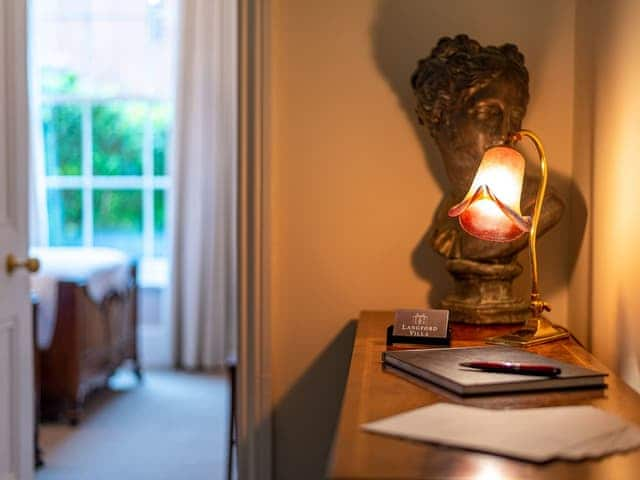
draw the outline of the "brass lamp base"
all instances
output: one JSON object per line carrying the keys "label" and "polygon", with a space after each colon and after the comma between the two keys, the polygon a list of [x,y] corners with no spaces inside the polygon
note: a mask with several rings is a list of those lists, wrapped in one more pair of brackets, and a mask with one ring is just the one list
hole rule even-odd
{"label": "brass lamp base", "polygon": [[553,341],[569,337],[569,332],[562,327],[555,326],[548,320],[542,316],[538,316],[527,321],[525,327],[509,334],[484,339],[486,343],[510,346],[527,347]]}

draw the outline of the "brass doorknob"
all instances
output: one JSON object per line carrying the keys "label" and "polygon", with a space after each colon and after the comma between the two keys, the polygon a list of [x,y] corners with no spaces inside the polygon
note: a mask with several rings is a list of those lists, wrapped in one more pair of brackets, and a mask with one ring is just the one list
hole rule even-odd
{"label": "brass doorknob", "polygon": [[20,268],[24,268],[30,272],[34,273],[38,271],[40,267],[40,261],[36,258],[30,257],[22,261],[18,260],[14,254],[8,254],[6,258],[6,270],[8,274],[12,274],[15,269]]}

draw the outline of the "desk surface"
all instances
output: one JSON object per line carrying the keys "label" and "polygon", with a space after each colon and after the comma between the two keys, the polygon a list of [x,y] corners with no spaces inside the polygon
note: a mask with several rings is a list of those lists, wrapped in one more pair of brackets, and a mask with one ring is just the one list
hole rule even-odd
{"label": "desk surface", "polygon": [[[328,478],[335,479],[447,479],[574,479],[640,479],[640,450],[624,454],[613,455],[603,459],[578,462],[556,461],[541,465],[537,465],[487,454],[398,439],[364,432],[359,429],[360,424],[437,402],[448,402],[496,409],[567,405],[589,404],[640,424],[640,396],[573,340],[568,339],[532,347],[530,351],[587,367],[610,372],[607,389],[562,391],[500,395],[469,398],[463,398],[409,376],[402,376],[382,370],[381,353],[386,349],[385,338],[386,327],[393,322],[393,312],[363,312],[359,319],[348,379],[328,470]],[[452,346],[483,345],[482,338],[511,331],[514,327],[454,325]]]}

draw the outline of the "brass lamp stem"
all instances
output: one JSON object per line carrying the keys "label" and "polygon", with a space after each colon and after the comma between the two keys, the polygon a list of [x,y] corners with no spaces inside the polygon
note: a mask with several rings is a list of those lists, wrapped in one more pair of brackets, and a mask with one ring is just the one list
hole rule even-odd
{"label": "brass lamp stem", "polygon": [[541,174],[540,185],[537,194],[533,212],[529,237],[530,255],[532,279],[531,296],[531,308],[534,317],[538,317],[545,310],[550,311],[549,305],[542,300],[539,292],[538,281],[538,268],[536,244],[538,226],[547,185],[548,173],[548,165],[544,149],[540,138],[534,133],[528,130],[521,130],[514,135],[518,141],[523,136],[529,138],[535,146],[539,157]]}
{"label": "brass lamp stem", "polygon": [[535,145],[540,161],[541,175],[540,184],[537,194],[532,217],[529,238],[532,282],[530,308],[532,315],[526,323],[523,328],[509,334],[485,339],[488,343],[525,347],[569,337],[569,333],[565,328],[554,325],[542,315],[545,310],[550,311],[549,305],[541,299],[538,286],[538,269],[536,243],[538,226],[547,185],[548,173],[547,159],[541,142],[538,136],[529,130],[522,130],[513,135],[513,142],[518,141],[525,137],[529,138]]}

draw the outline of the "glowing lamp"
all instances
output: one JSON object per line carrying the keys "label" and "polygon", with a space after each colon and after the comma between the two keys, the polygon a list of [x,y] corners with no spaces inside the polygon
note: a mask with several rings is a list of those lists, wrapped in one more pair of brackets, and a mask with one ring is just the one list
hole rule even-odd
{"label": "glowing lamp", "polygon": [[487,149],[482,159],[478,171],[468,192],[462,202],[451,208],[448,216],[458,217],[461,227],[469,234],[486,240],[498,242],[511,242],[530,230],[530,217],[523,217],[520,211],[520,200],[524,176],[525,160],[521,154],[513,148],[506,146],[498,146]]}
{"label": "glowing lamp", "polygon": [[532,277],[532,287],[530,308],[532,315],[523,328],[507,335],[489,338],[486,342],[507,345],[528,346],[567,337],[569,333],[566,329],[554,325],[541,314],[545,311],[550,311],[549,305],[541,299],[538,289],[538,270],[536,250],[536,234],[547,183],[547,161],[541,141],[533,132],[522,130],[511,137],[514,143],[527,136],[534,144],[540,160],[541,178],[532,217],[521,216],[520,201],[524,177],[525,161],[522,155],[511,146],[504,145],[492,147],[486,150],[471,186],[464,199],[449,210],[449,216],[457,217],[462,229],[472,236],[483,240],[499,242],[510,242],[529,232],[529,240]]}

